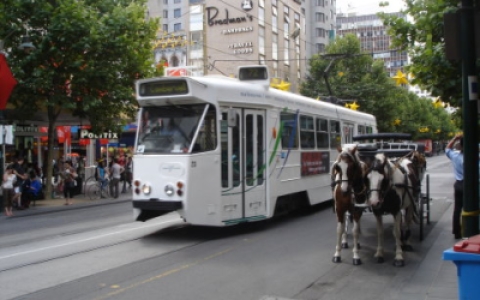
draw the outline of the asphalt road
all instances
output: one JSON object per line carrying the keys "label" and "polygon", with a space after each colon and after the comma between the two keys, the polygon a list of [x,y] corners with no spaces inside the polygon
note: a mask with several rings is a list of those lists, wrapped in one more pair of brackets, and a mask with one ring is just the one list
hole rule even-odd
{"label": "asphalt road", "polygon": [[453,176],[447,160],[444,156],[428,158],[428,170],[430,174],[431,206],[431,224],[425,227],[427,240],[422,242],[418,241],[418,226],[413,228],[413,251],[406,254],[406,267],[393,268],[393,239],[391,235],[391,218],[386,217],[386,262],[380,265],[375,263],[373,256],[376,245],[376,233],[373,215],[367,213],[362,219],[361,255],[364,265],[352,266],[350,248],[342,252],[343,263],[337,264],[330,262],[334,252],[336,221],[330,205],[316,207],[307,212],[300,212],[265,222],[225,228],[185,227],[175,213],[143,223],[132,222],[131,203],[124,203],[39,215],[0,221],[0,300],[7,299],[164,299],[173,300],[206,299],[210,300],[285,299],[387,299],[400,288],[401,284],[424,258],[429,245],[428,237],[433,227],[451,203]]}

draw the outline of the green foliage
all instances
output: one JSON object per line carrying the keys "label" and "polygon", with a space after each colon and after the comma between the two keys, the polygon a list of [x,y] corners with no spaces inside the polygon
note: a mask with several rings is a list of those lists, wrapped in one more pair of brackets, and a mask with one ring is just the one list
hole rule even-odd
{"label": "green foliage", "polygon": [[[11,5],[5,6],[6,23],[0,24],[0,33],[14,32],[6,41],[6,48],[11,48],[8,59],[15,77],[20,82],[10,100],[19,109],[32,112],[48,111],[49,121],[55,123],[57,115],[61,112],[69,112],[90,120],[94,131],[100,131],[120,125],[119,121],[132,119],[136,110],[136,103],[133,94],[133,83],[138,77],[149,76],[154,72],[151,42],[154,38],[157,30],[157,20],[145,21],[145,0],[117,1],[40,0],[36,1],[27,0],[13,1],[9,0]],[[36,48],[28,54],[17,48],[24,35],[30,36]]]}
{"label": "green foliage", "polygon": [[449,103],[453,106],[458,106],[462,95],[461,74],[461,67],[459,63],[453,63],[448,61],[445,56],[444,47],[444,23],[443,18],[445,12],[457,10],[458,1],[450,0],[406,0],[407,7],[404,13],[412,17],[407,21],[400,17],[383,13],[380,13],[379,16],[388,28],[388,32],[392,39],[392,48],[397,48],[403,50],[408,50],[411,60],[411,64],[405,69],[414,75],[411,83],[419,86],[428,91],[434,96],[440,96],[443,101]]}
{"label": "green foliage", "polygon": [[[456,131],[454,125],[450,120],[451,116],[442,108],[435,108],[430,99],[422,99],[400,86],[396,85],[393,79],[388,77],[382,60],[374,61],[370,53],[361,53],[359,40],[354,35],[347,35],[342,38],[337,38],[334,43],[328,46],[326,55],[316,55],[310,61],[310,75],[301,87],[301,94],[314,98],[318,97],[322,100],[327,100],[329,93],[324,77],[325,71],[328,71],[328,80],[331,87],[332,95],[339,99],[350,101],[356,100],[360,106],[359,110],[376,115],[379,132],[400,132],[411,133],[414,139],[429,138],[436,140],[443,140],[448,134]],[[428,128],[427,132],[419,132],[420,128]],[[395,120],[400,120],[400,124],[395,124]]]}

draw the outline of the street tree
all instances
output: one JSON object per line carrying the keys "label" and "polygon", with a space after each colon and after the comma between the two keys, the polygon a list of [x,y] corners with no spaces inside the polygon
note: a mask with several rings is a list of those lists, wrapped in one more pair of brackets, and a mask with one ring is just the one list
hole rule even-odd
{"label": "street tree", "polygon": [[[146,0],[15,0],[6,0],[5,5],[0,10],[0,15],[4,22],[0,23],[0,37],[10,35],[4,42],[8,53],[8,60],[18,84],[9,101],[26,119],[36,112],[43,112],[48,117],[48,155],[47,178],[52,178],[52,162],[54,158],[54,134],[56,122],[60,113],[69,113],[88,120],[94,132],[118,129],[122,124],[122,120],[132,120],[137,109],[134,97],[134,81],[139,78],[152,75],[155,71],[152,52],[152,45],[158,26],[158,19],[146,19]],[[25,36],[29,36],[35,48],[19,49],[18,46]],[[52,186],[47,185],[47,197]]]}
{"label": "street tree", "polygon": [[301,93],[312,98],[318,97],[322,100],[326,100],[328,96],[333,96],[343,102],[356,100],[360,106],[360,110],[376,115],[379,130],[385,132],[393,130],[393,121],[400,113],[398,108],[404,94],[401,88],[396,86],[394,82],[388,75],[381,60],[374,61],[370,53],[361,52],[359,39],[350,33],[342,37],[338,38],[326,48],[326,55],[316,54],[310,61],[309,75],[301,87]]}
{"label": "street tree", "polygon": [[402,12],[410,17],[406,19],[399,15],[383,13],[378,14],[388,28],[388,33],[392,40],[392,48],[408,51],[410,58],[410,64],[404,68],[413,75],[410,83],[419,86],[428,91],[434,96],[438,96],[445,102],[449,103],[453,106],[460,106],[462,93],[461,74],[461,64],[458,62],[452,62],[447,60],[445,54],[444,27],[444,13],[457,10],[459,1],[455,0],[445,0],[441,1],[433,0],[405,0],[406,9]]}

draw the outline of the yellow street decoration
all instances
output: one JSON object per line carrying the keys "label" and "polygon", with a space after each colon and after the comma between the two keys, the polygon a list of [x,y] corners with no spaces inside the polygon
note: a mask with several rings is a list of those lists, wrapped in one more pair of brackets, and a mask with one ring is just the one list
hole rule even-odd
{"label": "yellow street decoration", "polygon": [[397,118],[398,119],[395,119],[393,123],[395,125],[393,126],[397,126],[401,125],[402,120],[401,122],[401,120]]}
{"label": "yellow street decoration", "polygon": [[429,132],[429,128],[426,126],[422,126],[424,127],[420,127],[418,130],[419,132],[424,133]]}
{"label": "yellow street decoration", "polygon": [[440,97],[437,97],[435,101],[433,102],[433,106],[436,108],[440,108],[444,107],[444,103],[441,101]]}
{"label": "yellow street decoration", "polygon": [[441,131],[442,130],[438,129],[434,132],[437,134],[441,133]]}
{"label": "yellow street decoration", "polygon": [[283,79],[281,80],[278,78],[272,78],[271,80],[270,87],[285,91],[288,91],[290,88],[290,83],[284,81]]}
{"label": "yellow street decoration", "polygon": [[397,85],[406,84],[408,84],[408,80],[406,75],[400,70],[398,70],[396,76],[393,76],[393,78],[395,81]]}
{"label": "yellow street decoration", "polygon": [[344,75],[344,72],[340,72],[342,71],[338,72],[338,76],[341,77],[345,76]]}
{"label": "yellow street decoration", "polygon": [[350,103],[346,103],[345,102],[344,107],[349,108],[350,108],[351,103],[350,105]]}
{"label": "yellow street decoration", "polygon": [[355,110],[356,110],[360,107],[356,102],[355,100],[351,105],[350,103],[350,109]]}

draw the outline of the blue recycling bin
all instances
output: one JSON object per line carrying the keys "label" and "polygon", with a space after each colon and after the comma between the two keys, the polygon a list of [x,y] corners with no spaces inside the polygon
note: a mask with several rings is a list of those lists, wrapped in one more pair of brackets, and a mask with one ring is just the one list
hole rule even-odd
{"label": "blue recycling bin", "polygon": [[459,300],[469,300],[480,299],[480,292],[478,288],[480,275],[480,235],[477,235],[466,240],[459,241],[452,248],[448,249],[443,252],[443,259],[453,261],[457,268],[458,289],[459,295]]}

